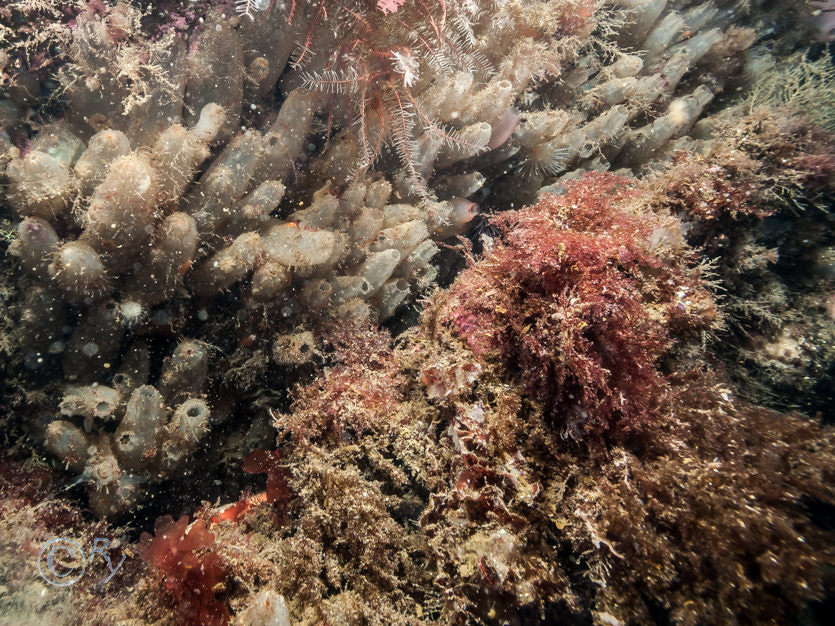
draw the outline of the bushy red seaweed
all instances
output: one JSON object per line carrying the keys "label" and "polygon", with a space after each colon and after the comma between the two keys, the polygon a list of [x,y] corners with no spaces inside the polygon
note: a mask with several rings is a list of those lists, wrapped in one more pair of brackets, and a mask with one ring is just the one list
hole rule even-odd
{"label": "bushy red seaweed", "polygon": [[369,327],[335,326],[327,331],[327,342],[333,352],[332,356],[333,366],[313,384],[301,385],[295,391],[294,413],[277,416],[276,424],[291,434],[296,443],[306,445],[312,440],[339,440],[342,436],[354,435],[387,420],[396,405],[403,400],[399,390],[404,383],[391,354],[387,336]]}
{"label": "bushy red seaweed", "polygon": [[189,526],[189,516],[184,516],[175,522],[171,516],[163,516],[156,521],[153,536],[144,532],[138,548],[143,559],[160,569],[164,577],[164,585],[173,598],[176,605],[175,611],[178,624],[200,626],[221,626],[227,624],[230,616],[225,604],[216,598],[216,592],[223,589],[227,577],[225,569],[215,548],[214,536],[208,531],[203,520],[199,519]]}
{"label": "bushy red seaweed", "polygon": [[[607,173],[591,173],[571,185],[564,196],[545,196],[537,205],[497,217],[492,223],[503,230],[503,235],[478,263],[472,264],[452,287],[441,320],[463,336],[477,356],[496,356],[517,375],[571,438],[580,439],[586,435],[628,430],[653,420],[658,403],[666,393],[667,383],[657,364],[671,341],[670,326],[684,320],[696,291],[709,303],[713,301],[694,279],[681,256],[651,246],[670,225],[659,218],[631,213],[623,208],[637,193],[630,179]],[[711,317],[709,305],[695,317]],[[704,324],[706,319],[692,319],[690,325]]]}
{"label": "bushy red seaweed", "polygon": [[289,486],[289,473],[282,465],[280,461],[280,451],[269,452],[262,449],[256,449],[242,459],[242,468],[244,472],[254,474],[266,473],[267,477],[265,497],[266,502],[274,505],[276,523],[284,520],[287,506],[292,497],[293,493]]}
{"label": "bushy red seaweed", "polygon": [[693,222],[698,232],[727,232],[729,220],[737,220],[747,215],[762,218],[781,210],[788,201],[795,207],[819,202],[819,196],[835,185],[835,155],[832,150],[832,136],[811,124],[809,120],[795,111],[759,107],[743,118],[718,123],[716,131],[720,138],[706,151],[698,156],[682,150],[673,155],[674,164],[656,177],[661,194],[656,203]]}
{"label": "bushy red seaweed", "polygon": [[702,222],[714,222],[725,216],[737,217],[744,215],[752,215],[761,218],[771,214],[772,210],[760,202],[758,184],[744,171],[751,166],[751,161],[741,156],[721,164],[707,162],[695,159],[688,152],[680,151],[674,155],[674,166],[664,175],[669,179],[666,188],[666,200],[674,212],[684,212],[693,219]]}

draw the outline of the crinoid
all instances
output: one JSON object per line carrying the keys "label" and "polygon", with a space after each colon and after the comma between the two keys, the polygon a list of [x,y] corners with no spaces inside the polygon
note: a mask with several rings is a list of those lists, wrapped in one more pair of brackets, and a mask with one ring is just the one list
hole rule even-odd
{"label": "crinoid", "polygon": [[[353,125],[351,150],[357,154],[356,171],[366,170],[380,157],[385,146],[392,146],[403,166],[407,177],[417,191],[423,193],[426,188],[426,168],[422,166],[421,152],[443,149],[477,152],[479,147],[455,129],[437,121],[422,103],[418,95],[429,86],[432,76],[460,71],[485,75],[492,73],[491,65],[476,48],[472,26],[481,14],[480,2],[443,0],[404,0],[382,3],[375,0],[319,0],[308,7],[306,32],[294,58],[298,81],[306,88],[324,94],[327,102],[327,133],[330,138],[334,125]],[[316,56],[314,51],[330,51],[327,56]],[[291,20],[296,7],[291,6]]]}
{"label": "crinoid", "polygon": [[268,10],[273,4],[274,0],[235,0],[235,10],[238,15],[249,17],[250,19],[255,20],[257,13]]}

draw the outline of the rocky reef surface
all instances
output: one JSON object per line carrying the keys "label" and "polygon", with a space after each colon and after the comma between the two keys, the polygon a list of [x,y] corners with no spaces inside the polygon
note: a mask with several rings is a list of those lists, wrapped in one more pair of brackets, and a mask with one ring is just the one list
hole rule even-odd
{"label": "rocky reef surface", "polygon": [[[90,2],[13,0],[0,7],[0,230],[0,354],[5,435],[0,484],[0,614],[7,623],[164,624],[823,624],[832,605],[834,544],[835,268],[832,203],[835,187],[835,86],[826,3],[713,0],[350,0]],[[77,585],[59,588],[38,573],[41,546],[56,536],[103,548]],[[103,553],[122,566],[107,579]]]}

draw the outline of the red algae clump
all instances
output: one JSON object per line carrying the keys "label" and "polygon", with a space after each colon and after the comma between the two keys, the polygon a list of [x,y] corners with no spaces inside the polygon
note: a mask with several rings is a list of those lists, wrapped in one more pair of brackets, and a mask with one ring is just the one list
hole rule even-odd
{"label": "red algae clump", "polygon": [[207,529],[204,521],[199,519],[190,525],[188,516],[183,516],[176,522],[168,515],[156,520],[154,536],[144,532],[139,545],[139,551],[143,559],[157,567],[162,573],[166,591],[170,594],[174,602],[177,623],[189,626],[222,626],[229,622],[229,613],[224,603],[217,600],[215,594],[223,589],[227,576],[216,548],[213,535]]}
{"label": "red algae clump", "polygon": [[579,440],[588,435],[623,431],[653,421],[668,386],[658,363],[672,341],[671,322],[689,312],[680,293],[685,292],[690,303],[701,299],[703,308],[691,325],[710,326],[715,314],[710,296],[698,282],[698,274],[689,264],[693,259],[660,245],[651,249],[652,234],[665,228],[664,219],[630,213],[627,206],[638,194],[631,179],[607,173],[592,173],[571,184],[564,196],[547,195],[535,206],[499,215],[491,222],[503,232],[480,260],[464,271],[448,293],[441,296],[440,321],[455,330],[478,356],[498,358],[510,374],[516,374],[533,395],[559,423],[567,436]]}

